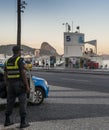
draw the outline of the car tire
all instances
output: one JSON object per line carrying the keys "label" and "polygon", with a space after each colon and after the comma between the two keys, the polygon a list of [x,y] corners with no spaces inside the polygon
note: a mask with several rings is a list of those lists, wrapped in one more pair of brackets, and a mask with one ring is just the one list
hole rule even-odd
{"label": "car tire", "polygon": [[44,92],[42,88],[38,87],[36,87],[35,90],[35,96],[34,94],[35,98],[34,105],[38,105],[42,104],[42,103],[44,99]]}

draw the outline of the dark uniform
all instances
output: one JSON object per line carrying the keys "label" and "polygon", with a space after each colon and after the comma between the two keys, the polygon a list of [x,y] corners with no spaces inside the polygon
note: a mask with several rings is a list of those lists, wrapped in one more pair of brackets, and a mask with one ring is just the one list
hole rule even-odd
{"label": "dark uniform", "polygon": [[[27,96],[25,84],[24,85],[22,74],[21,74],[24,69],[25,62],[24,62],[23,58],[22,58],[17,55],[12,56],[14,57],[9,58],[5,64],[5,66],[4,70],[7,74],[7,102],[6,113],[5,111],[6,118],[10,116],[12,113],[14,105],[16,98],[17,97],[18,97],[20,105],[19,113],[21,118],[21,125],[23,124],[22,128],[29,126],[30,125],[25,123],[25,119],[27,112],[26,113],[27,101]],[[5,126],[11,125],[10,121],[7,121],[10,119],[6,119],[5,124]],[[8,122],[10,123],[7,123]]]}
{"label": "dark uniform", "polygon": [[22,80],[21,74],[20,73],[22,70],[24,65],[23,65],[24,63],[22,58],[18,57],[13,57],[11,58],[7,61],[6,66],[5,68],[8,74],[7,77],[8,75],[7,79],[8,77],[8,87],[7,104],[6,115],[11,115],[13,108],[16,98],[17,97],[18,97],[20,104],[20,115],[21,117],[25,117],[26,115],[26,95],[25,86]]}

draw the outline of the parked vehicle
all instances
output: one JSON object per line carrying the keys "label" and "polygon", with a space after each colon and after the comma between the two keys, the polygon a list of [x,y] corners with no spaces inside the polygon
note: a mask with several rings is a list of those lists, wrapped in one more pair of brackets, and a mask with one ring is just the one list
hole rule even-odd
{"label": "parked vehicle", "polygon": [[[27,72],[28,81],[30,85],[30,92],[27,97],[28,98],[28,102],[33,103],[31,104],[39,105],[43,103],[44,99],[48,97],[49,91],[49,87],[47,81],[45,79],[34,76],[31,75],[30,71]],[[5,88],[4,85],[3,77],[4,73],[2,68],[0,68],[0,97],[2,98],[6,98],[6,92],[3,91],[7,89],[3,89]]]}
{"label": "parked vehicle", "polygon": [[3,68],[4,67],[4,63],[0,62],[0,67]]}
{"label": "parked vehicle", "polygon": [[49,87],[47,81],[45,79],[34,76],[31,76],[30,70],[27,75],[30,86],[30,90],[29,99],[28,97],[29,102],[33,103],[34,104],[39,105],[43,102],[44,98],[47,98],[49,93]]}

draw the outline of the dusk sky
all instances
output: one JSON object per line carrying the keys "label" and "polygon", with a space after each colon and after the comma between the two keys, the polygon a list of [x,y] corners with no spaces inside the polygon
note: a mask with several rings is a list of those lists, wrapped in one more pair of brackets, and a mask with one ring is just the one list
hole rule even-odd
{"label": "dusk sky", "polygon": [[[85,34],[85,41],[96,39],[97,41],[98,50],[98,54],[104,54],[108,53],[109,55],[109,0],[25,0],[27,4],[26,8],[22,14],[22,44],[38,49],[40,48],[42,42],[47,42],[56,49],[59,54],[63,54],[63,33],[65,30],[65,26],[61,24],[64,23],[69,23],[72,27],[72,20],[73,22],[73,30],[75,33],[77,25],[78,26],[80,26],[80,32]],[[16,44],[17,34],[17,0],[0,0],[0,45],[15,44]]]}

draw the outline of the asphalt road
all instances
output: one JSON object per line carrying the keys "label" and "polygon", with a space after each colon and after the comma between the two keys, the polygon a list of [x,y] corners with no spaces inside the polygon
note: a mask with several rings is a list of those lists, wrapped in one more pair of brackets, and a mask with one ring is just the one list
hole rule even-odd
{"label": "asphalt road", "polygon": [[108,93],[109,91],[109,75],[94,75],[88,74],[72,73],[63,73],[59,72],[61,73],[49,72],[37,72],[33,71],[32,74],[37,76],[40,77],[41,77],[47,80],[50,85],[59,86],[61,87],[72,88],[80,89],[89,91],[93,91],[104,92]]}
{"label": "asphalt road", "polygon": [[[80,74],[58,73],[36,72],[32,72],[32,74],[46,79],[50,85],[50,89],[49,98],[46,99],[42,105],[38,106],[34,106],[28,105],[28,110],[27,108],[28,114],[28,121],[31,122],[39,122],[45,126],[41,125],[39,126],[39,130],[48,130],[51,128],[50,127],[54,127],[54,129],[53,130],[101,130],[108,130],[109,126],[109,121],[107,120],[109,116],[109,87],[108,82],[109,84],[108,76],[98,75]],[[13,113],[12,118],[18,124],[20,120],[19,115],[19,110],[17,105],[14,109]],[[0,108],[0,119],[0,125],[3,124],[4,120],[4,113],[5,111],[3,106],[2,108]],[[34,126],[36,127],[31,130],[36,130],[38,126]],[[49,121],[50,121],[51,126],[49,124],[48,120]],[[47,121],[48,122],[48,126],[46,126]],[[60,123],[57,122],[59,121]]]}

